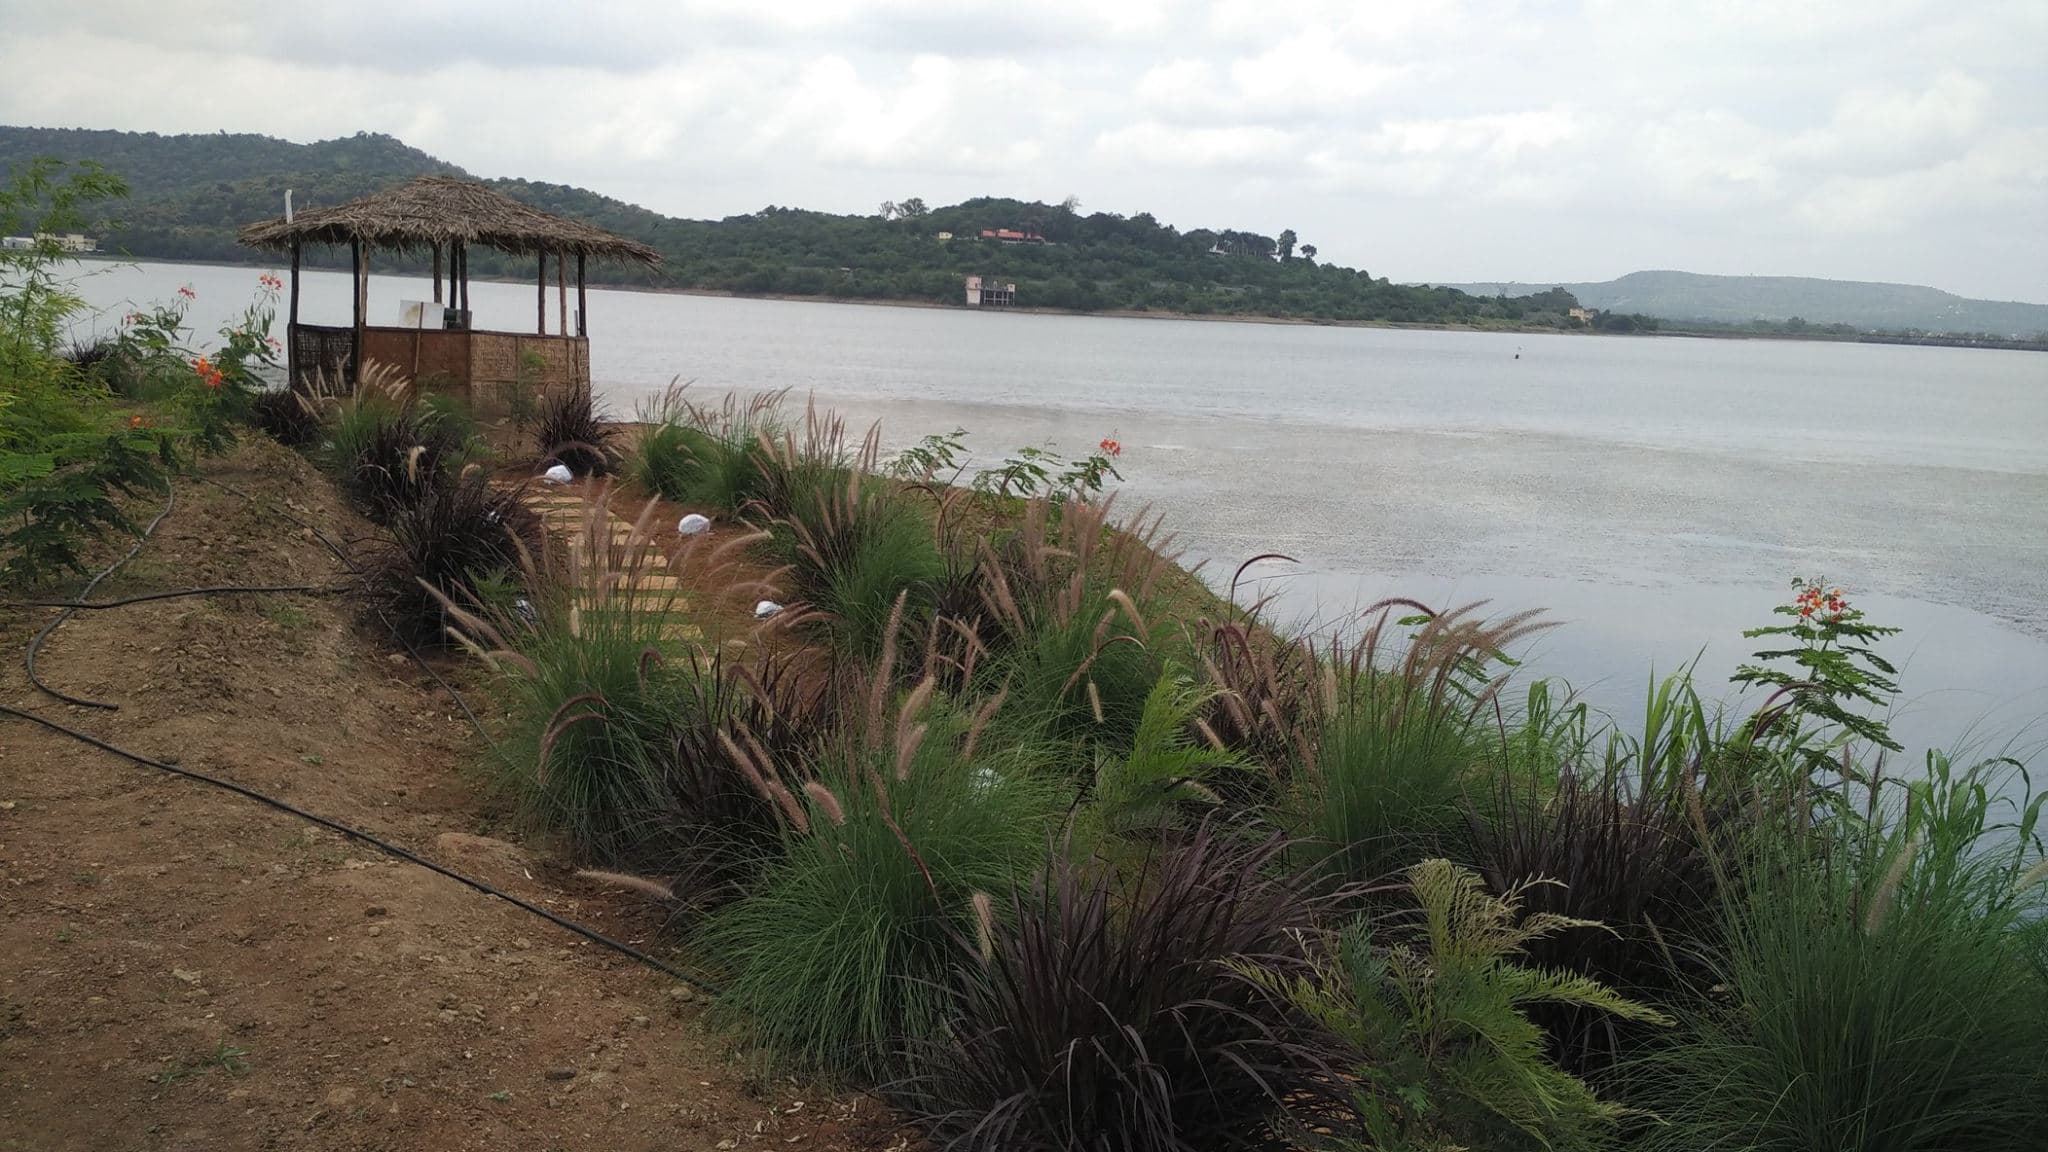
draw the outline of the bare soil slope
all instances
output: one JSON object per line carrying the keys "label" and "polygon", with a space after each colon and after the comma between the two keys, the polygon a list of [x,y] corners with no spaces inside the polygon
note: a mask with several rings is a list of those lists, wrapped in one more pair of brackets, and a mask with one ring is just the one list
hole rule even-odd
{"label": "bare soil slope", "polygon": [[[19,721],[0,716],[0,1149],[542,1149],[903,1148],[908,1143],[871,1099],[829,1096],[789,1082],[751,1083],[702,1024],[705,1001],[663,976],[465,887],[223,791],[137,766]],[[653,925],[638,911],[502,837],[463,771],[476,735],[432,682],[358,626],[351,605],[337,597],[231,596],[172,600],[76,615],[43,650],[43,676],[66,691],[120,703],[115,713],[61,706],[29,688],[18,655],[50,609],[0,608],[0,699],[163,759],[240,782],[383,836],[619,938],[646,944]],[[95,598],[197,584],[335,583],[344,573],[325,547],[280,513],[280,502],[341,538],[368,534],[304,462],[264,441],[205,469],[258,498],[254,504],[213,486],[180,481],[175,509],[139,557]]]}

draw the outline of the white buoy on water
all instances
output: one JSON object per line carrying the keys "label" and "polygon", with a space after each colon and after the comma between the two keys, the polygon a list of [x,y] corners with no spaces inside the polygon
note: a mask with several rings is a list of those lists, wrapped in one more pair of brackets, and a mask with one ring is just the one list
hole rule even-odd
{"label": "white buoy on water", "polygon": [[546,469],[541,478],[550,484],[567,484],[574,480],[573,474],[567,466],[558,463]]}
{"label": "white buoy on water", "polygon": [[710,530],[711,520],[706,516],[692,512],[682,517],[678,524],[678,533],[687,536],[701,534]]}
{"label": "white buoy on water", "polygon": [[754,610],[754,614],[757,619],[765,619],[773,616],[783,611],[783,606],[773,601],[764,599],[758,602]]}

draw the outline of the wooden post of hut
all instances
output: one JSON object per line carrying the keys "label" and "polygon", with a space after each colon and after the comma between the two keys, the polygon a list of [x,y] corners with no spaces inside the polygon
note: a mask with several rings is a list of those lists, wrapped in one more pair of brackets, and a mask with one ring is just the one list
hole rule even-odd
{"label": "wooden post of hut", "polygon": [[[245,245],[292,254],[289,373],[295,386],[309,386],[316,372],[337,371],[341,387],[353,389],[372,363],[416,388],[447,388],[468,398],[486,435],[503,445],[517,444],[512,391],[515,385],[530,386],[544,398],[590,389],[587,337],[586,257],[657,267],[660,255],[646,245],[531,207],[475,182],[432,175],[338,206],[308,210],[243,228],[241,238]],[[368,322],[368,271],[373,249],[432,250],[437,302],[445,300],[465,321],[453,329],[381,326]],[[532,334],[479,329],[470,308],[468,246],[474,242],[509,253],[536,254],[537,330]],[[350,247],[352,272],[351,304],[346,328],[334,317],[319,325],[299,311],[300,250],[308,244]],[[559,332],[546,332],[547,253],[555,252]],[[567,316],[567,255],[576,252],[577,316],[573,334]],[[447,279],[441,283],[444,249]]]}

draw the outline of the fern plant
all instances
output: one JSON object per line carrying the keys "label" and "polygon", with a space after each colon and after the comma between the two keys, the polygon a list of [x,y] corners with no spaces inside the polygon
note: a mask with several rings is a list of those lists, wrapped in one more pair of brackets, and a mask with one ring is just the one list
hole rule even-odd
{"label": "fern plant", "polygon": [[1419,907],[1420,921],[1393,928],[1381,944],[1370,921],[1360,918],[1338,932],[1333,952],[1310,977],[1281,978],[1260,969],[1238,966],[1251,982],[1290,1001],[1330,1035],[1356,1087],[1352,1109],[1358,1128],[1347,1148],[1377,1150],[1522,1147],[1569,1148],[1590,1146],[1614,1126],[1624,1111],[1549,1060],[1543,1031],[1523,1013],[1529,1005],[1548,1004],[1596,1009],[1629,1020],[1668,1026],[1668,1017],[1584,976],[1516,962],[1527,943],[1565,929],[1599,926],[1594,922],[1547,913],[1520,914],[1525,884],[1491,896],[1477,873],[1442,859],[1429,859],[1406,870],[1406,886]]}
{"label": "fern plant", "polygon": [[1095,811],[1105,831],[1126,832],[1158,827],[1183,804],[1214,805],[1220,800],[1208,782],[1215,776],[1244,766],[1238,755],[1196,740],[1201,713],[1215,692],[1198,688],[1190,675],[1170,663],[1145,699],[1128,753],[1099,752],[1094,787]]}

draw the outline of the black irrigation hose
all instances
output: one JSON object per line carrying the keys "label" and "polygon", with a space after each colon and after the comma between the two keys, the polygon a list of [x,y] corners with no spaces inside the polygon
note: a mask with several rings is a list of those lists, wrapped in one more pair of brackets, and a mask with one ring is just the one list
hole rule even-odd
{"label": "black irrigation hose", "polygon": [[106,601],[90,601],[84,600],[58,601],[36,600],[17,602],[20,607],[54,607],[78,610],[110,609],[140,603],[192,596],[241,593],[256,594],[292,593],[331,594],[345,591],[347,586],[320,585],[234,586],[229,585],[188,588],[162,591]]}
{"label": "black irrigation hose", "polygon": [[[562,917],[546,909],[351,826],[315,814],[235,782],[146,757],[34,713],[0,703],[0,713],[25,720],[130,761],[227,790],[315,824],[453,880],[479,892],[504,901],[597,944],[604,946],[714,996],[720,992],[715,986],[688,975],[646,953]],[[92,604],[69,604],[31,640],[26,661],[31,681],[43,692],[71,703],[112,710],[119,706],[67,696],[43,684],[35,674],[35,656],[43,640],[78,607],[115,607],[113,603]],[[78,599],[86,601],[96,586],[135,556],[173,509],[176,497],[168,491],[166,504],[130,550],[87,583]],[[392,629],[415,660],[447,691],[488,741],[488,733],[455,690],[432,669],[412,645]],[[359,571],[354,562],[319,529],[286,513],[286,517],[315,534],[351,571]],[[211,478],[198,477],[253,503],[257,501],[246,493]],[[132,598],[129,602],[166,598],[205,590],[190,590]]]}
{"label": "black irrigation hose", "polygon": [[533,914],[583,938],[610,949],[714,996],[720,992],[715,986],[688,975],[650,955],[500,889],[341,822],[312,813],[238,783],[140,755],[99,738],[38,715],[0,703],[0,712],[41,726],[137,764],[215,786],[315,824],[440,875]]}
{"label": "black irrigation hose", "polygon": [[[493,753],[502,757],[502,749],[460,693],[433,667],[381,609],[374,609],[378,619],[418,666],[451,698],[478,734],[491,747]],[[312,534],[353,574],[361,575],[361,569],[347,552],[320,529],[283,509],[277,509],[278,514]],[[199,476],[197,478],[234,495],[253,505],[261,504],[257,498],[240,489],[211,477]]]}
{"label": "black irrigation hose", "polygon": [[[120,708],[117,704],[75,697],[52,688],[42,681],[36,669],[37,656],[45,640],[71,616],[75,608],[68,606],[37,632],[27,647],[25,662],[29,680],[39,691],[69,704],[112,711]],[[175,506],[175,490],[166,486],[166,505],[147,526],[131,548],[111,565],[92,578],[79,593],[78,599],[87,600],[99,584],[138,553]]]}

